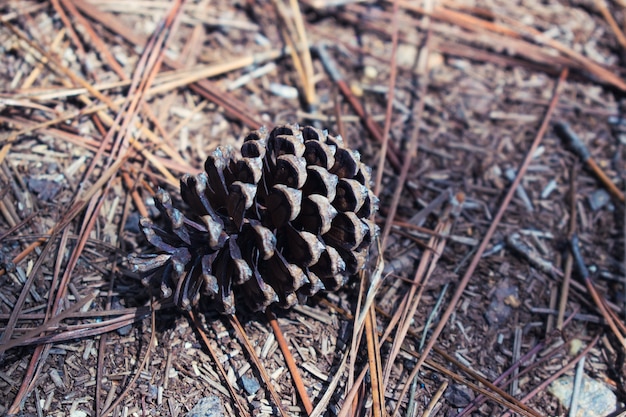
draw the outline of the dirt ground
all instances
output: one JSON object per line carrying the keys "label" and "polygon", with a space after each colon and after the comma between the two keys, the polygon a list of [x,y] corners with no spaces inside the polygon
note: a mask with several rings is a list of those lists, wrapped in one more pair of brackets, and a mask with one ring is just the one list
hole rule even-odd
{"label": "dirt ground", "polygon": [[[0,5],[0,414],[43,416],[184,416],[204,396],[217,400],[216,415],[403,415],[565,415],[569,410],[547,388],[559,376],[585,375],[613,392],[615,410],[624,410],[626,227],[624,206],[626,135],[625,101],[626,4],[623,0],[555,1],[444,0],[369,2],[331,0],[269,1],[7,0]],[[239,146],[249,130],[288,123],[312,125],[341,135],[380,180],[378,223],[382,231],[365,270],[337,292],[319,294],[291,311],[272,308],[281,332],[272,329],[271,315],[239,311],[236,320],[218,314],[206,299],[193,312],[195,319],[152,294],[129,269],[128,254],[152,251],[137,227],[140,214],[159,221],[151,196],[161,186],[179,202],[178,179],[186,173],[199,173],[207,156],[219,145]],[[310,413],[289,369],[293,359],[315,412]],[[580,157],[563,130],[575,133],[588,152]],[[369,288],[376,290],[371,308],[362,309]],[[285,337],[290,354],[279,349],[279,336]]]}

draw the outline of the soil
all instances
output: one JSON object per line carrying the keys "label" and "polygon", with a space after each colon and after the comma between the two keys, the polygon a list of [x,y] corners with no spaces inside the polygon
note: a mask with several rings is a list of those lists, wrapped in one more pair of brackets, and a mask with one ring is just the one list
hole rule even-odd
{"label": "soil", "polygon": [[[217,397],[226,415],[279,416],[273,388],[285,415],[308,415],[285,358],[292,355],[313,406],[320,405],[322,415],[429,415],[456,415],[484,391],[497,393],[471,411],[471,415],[564,415],[569,410],[546,389],[552,377],[575,374],[580,352],[586,347],[583,373],[609,387],[623,410],[624,395],[626,232],[624,204],[626,136],[624,98],[626,4],[622,1],[474,1],[374,2],[310,0],[300,2],[200,0],[183,2],[57,0],[50,2],[12,0],[0,5],[0,290],[0,414],[82,416],[113,415],[185,416],[202,397]],[[288,123],[308,124],[340,135],[381,178],[377,222],[382,230],[365,270],[338,291],[320,294],[291,310],[272,309],[291,352],[284,355],[267,315],[240,310],[236,315],[246,337],[239,333],[233,320],[216,312],[209,299],[192,310],[196,321],[143,285],[126,260],[129,254],[152,250],[137,226],[141,214],[159,221],[151,196],[161,186],[180,202],[177,180],[185,174],[201,172],[205,158],[220,144],[238,148],[248,131]],[[375,288],[375,328],[364,324],[355,340],[355,321],[369,287]],[[589,151],[582,159],[555,125],[568,126]],[[361,383],[357,376],[380,359],[380,376],[368,372]],[[508,370],[513,376],[495,392],[491,385]],[[414,380],[418,351],[427,356]],[[506,199],[518,172],[522,174],[519,187]],[[586,277],[572,253],[578,253],[587,270]],[[392,323],[391,339],[378,338]],[[368,351],[368,342],[375,338],[380,348]],[[354,385],[358,390],[354,400],[345,401]],[[211,352],[215,353],[226,374],[221,374]],[[269,382],[253,360],[257,356]]]}

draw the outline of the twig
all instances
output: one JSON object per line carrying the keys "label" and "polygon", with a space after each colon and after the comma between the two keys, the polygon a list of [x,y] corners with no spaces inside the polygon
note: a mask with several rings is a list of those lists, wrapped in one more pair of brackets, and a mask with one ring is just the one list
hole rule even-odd
{"label": "twig", "polygon": [[573,390],[571,398],[571,402],[570,406],[569,415],[571,417],[577,417],[578,406],[582,385],[584,385],[584,371],[585,357],[583,356],[579,361],[576,370],[574,379]]}
{"label": "twig", "polygon": [[[424,108],[428,83],[428,72],[426,68],[427,59],[423,59],[424,68],[420,69],[421,78],[420,83],[419,101],[414,112],[413,122],[414,126],[410,137],[401,169],[390,205],[389,210],[381,236],[381,245],[384,251],[386,247],[386,242],[390,232],[392,224],[395,219],[395,216],[408,173],[411,167],[411,162],[417,157],[420,127]],[[428,57],[429,51],[429,41],[431,37],[430,28],[426,35],[426,39],[421,53]]]}
{"label": "twig", "polygon": [[380,342],[378,338],[375,309],[373,304],[369,307],[365,323],[365,333],[366,337],[371,386],[372,388],[372,410],[374,417],[380,417],[385,415],[385,404],[384,400],[385,396],[385,384],[382,375],[382,370],[380,346]]}
{"label": "twig", "polygon": [[[249,127],[257,130],[262,124],[258,119],[254,112],[247,108],[245,104],[236,99],[230,94],[224,91],[220,91],[209,81],[205,79],[190,86],[190,88],[207,99],[216,104],[224,107],[225,112],[231,116],[241,121]],[[111,14],[100,10],[91,4],[83,0],[72,0],[78,9],[95,20],[99,20],[103,25],[113,32],[123,37],[131,43],[137,46],[143,46],[146,42],[145,37],[136,34],[130,30]],[[171,68],[181,68],[182,64],[166,58],[164,63]]]}
{"label": "twig", "polygon": [[[568,299],[573,265],[573,256],[571,252],[568,252],[565,263],[564,274],[560,295],[559,307],[557,319],[557,329],[562,329],[564,317]],[[570,209],[569,236],[570,240],[576,233],[577,220],[576,199],[576,180],[577,164],[573,165],[570,171]]]}
{"label": "twig", "polygon": [[448,381],[446,380],[442,382],[442,383],[435,394],[431,399],[423,414],[422,413],[422,417],[430,417],[431,414],[435,407],[438,403],[441,397],[447,388],[448,386]]}
{"label": "twig", "polygon": [[608,9],[605,0],[595,0],[595,4],[611,28],[615,35],[622,48],[626,50],[626,37],[623,32],[619,25],[615,20]]}
{"label": "twig", "polygon": [[139,365],[136,372],[123,390],[113,403],[108,406],[100,415],[105,417],[108,413],[112,412],[134,386],[141,374],[149,360],[152,349],[152,347],[155,343],[156,327],[156,314],[153,308],[151,316],[151,331],[146,353]]}

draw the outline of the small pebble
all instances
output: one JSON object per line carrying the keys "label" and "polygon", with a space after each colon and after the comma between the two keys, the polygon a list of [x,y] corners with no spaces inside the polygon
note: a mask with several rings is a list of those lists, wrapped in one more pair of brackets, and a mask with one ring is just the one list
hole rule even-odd
{"label": "small pebble", "polygon": [[[617,403],[616,396],[607,385],[584,375],[582,385],[579,394],[577,413],[575,417],[599,417],[609,415],[615,411]],[[548,387],[548,391],[557,398],[566,409],[570,407],[574,384],[574,376],[563,376],[555,381]]]}
{"label": "small pebble", "polygon": [[226,415],[225,409],[223,404],[220,398],[214,395],[206,397],[200,399],[193,408],[187,413],[186,417],[221,417]]}
{"label": "small pebble", "polygon": [[584,346],[584,344],[582,340],[577,338],[575,338],[571,340],[570,344],[569,353],[572,357],[576,355],[581,351]]}
{"label": "small pebble", "polygon": [[53,179],[49,176],[41,176],[39,177],[30,177],[28,180],[28,188],[33,192],[37,194],[39,199],[45,201],[52,201],[56,195],[60,192],[63,187],[58,179]]}
{"label": "small pebble", "polygon": [[456,408],[462,408],[468,405],[474,398],[474,394],[467,386],[459,384],[452,384],[446,391],[444,395],[445,398],[450,405]]}
{"label": "small pebble", "polygon": [[241,382],[243,386],[243,387],[248,394],[249,395],[253,395],[260,389],[260,385],[256,378],[252,377],[248,377],[247,375],[243,375],[241,378]]}
{"label": "small pebble", "polygon": [[598,189],[588,196],[589,205],[592,211],[596,211],[604,207],[610,200],[610,196],[606,190],[602,189]]}
{"label": "small pebble", "polygon": [[363,70],[364,76],[367,78],[372,79],[376,79],[378,75],[378,72],[376,68],[372,66],[365,66]]}
{"label": "small pebble", "polygon": [[353,83],[350,84],[350,90],[355,97],[362,97],[364,93],[363,88],[358,84],[353,82]]}

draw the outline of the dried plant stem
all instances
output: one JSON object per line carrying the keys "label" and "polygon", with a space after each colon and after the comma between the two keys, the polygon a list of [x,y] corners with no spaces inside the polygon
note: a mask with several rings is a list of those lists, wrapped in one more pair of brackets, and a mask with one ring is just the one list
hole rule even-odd
{"label": "dried plant stem", "polygon": [[[320,417],[327,411],[328,405],[336,390],[347,364],[347,360],[349,356],[349,352],[345,352],[333,378],[327,388],[324,394],[321,399],[319,399],[317,404],[313,411],[309,415],[309,417]],[[345,406],[341,410],[350,408]],[[345,402],[349,402],[351,400],[346,399]]]}
{"label": "dried plant stem", "polygon": [[[580,69],[587,71],[603,81],[616,87],[626,92],[626,82],[610,70],[600,65],[576,51],[532,28],[515,19],[500,15],[496,16],[497,19],[511,25],[514,29],[460,12],[455,11],[442,7],[436,7],[430,15],[435,19],[457,25],[473,32],[480,30],[485,30],[516,39],[532,39],[535,43],[549,46],[576,62]],[[400,6],[421,14],[429,14],[428,12],[405,0],[400,0]],[[530,47],[535,45],[523,40]]]}
{"label": "dried plant stem", "polygon": [[[393,343],[387,361],[384,374],[384,380],[385,384],[388,382],[395,360],[405,340],[420,300],[427,281],[432,274],[442,253],[443,253],[446,243],[446,239],[433,236],[428,243],[427,249],[423,254],[417,269],[409,291],[405,297],[404,308],[402,312],[397,332],[393,339]],[[447,212],[442,220],[437,225],[435,231],[438,234],[445,235],[450,233],[453,223],[453,219],[449,218],[450,210],[453,207],[448,207]],[[457,210],[461,207],[457,204]]]}
{"label": "dried plant stem", "polygon": [[448,380],[443,381],[429,402],[428,406],[427,406],[422,415],[422,417],[429,417],[438,403],[448,386]]}
{"label": "dried plant stem", "polygon": [[[240,120],[249,127],[257,130],[263,124],[256,117],[254,112],[249,109],[241,102],[237,100],[230,94],[224,91],[220,91],[208,80],[205,79],[190,86],[190,88],[207,99],[218,105],[223,106],[226,113]],[[145,37],[134,33],[111,14],[100,10],[88,2],[81,0],[72,0],[78,9],[90,17],[96,20],[113,32],[121,36],[135,45],[140,46],[145,45],[147,41]],[[164,62],[168,67],[178,69],[183,67],[182,64],[166,58]]]}
{"label": "dried plant stem", "polygon": [[300,51],[304,77],[303,79],[306,99],[309,106],[314,106],[317,104],[317,100],[315,88],[314,71],[308,38],[303,18],[298,0],[288,0],[294,13],[294,23],[296,32],[298,36],[299,43],[297,51]]}
{"label": "dried plant stem", "polygon": [[[50,318],[47,322],[40,326],[28,331],[18,339],[10,340],[9,341],[0,343],[0,354],[10,349],[21,344],[19,339],[27,339],[34,337],[51,327],[58,325],[62,321],[71,316],[71,314],[80,310],[84,306],[95,298],[95,295],[92,295],[85,297],[81,300],[73,305],[69,308],[61,313]],[[6,329],[4,333],[8,333]]]}
{"label": "dried plant stem", "polygon": [[136,372],[123,390],[113,403],[108,406],[100,415],[105,416],[109,413],[112,412],[134,386],[141,374],[149,360],[152,349],[152,347],[155,343],[156,326],[155,311],[156,310],[152,309],[151,320],[151,331],[146,353],[142,359],[138,367]]}
{"label": "dried plant stem", "polygon": [[[350,88],[332,59],[329,54],[324,45],[318,45],[317,49],[319,57],[327,72],[341,93],[355,112],[361,119],[366,128],[369,132],[378,142],[382,144],[383,136],[379,126],[365,110],[357,98],[352,93]],[[388,152],[387,157],[395,170],[399,170],[401,166],[399,155],[399,151],[395,147],[392,141],[388,146]]]}

